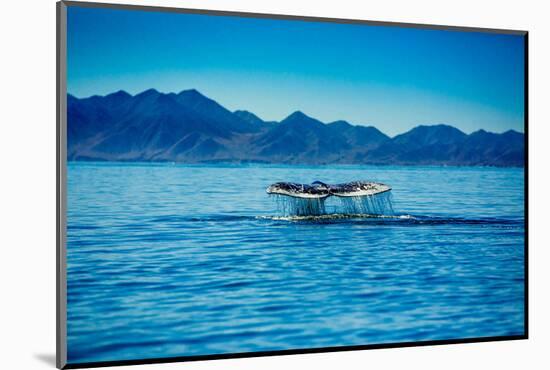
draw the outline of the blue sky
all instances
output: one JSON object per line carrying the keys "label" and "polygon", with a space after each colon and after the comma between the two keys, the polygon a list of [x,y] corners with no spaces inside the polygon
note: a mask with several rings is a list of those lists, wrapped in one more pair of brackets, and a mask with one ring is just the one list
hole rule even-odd
{"label": "blue sky", "polygon": [[524,98],[524,81],[523,36],[511,35],[312,22],[122,10],[68,7],[68,92],[79,97],[106,94],[123,89],[132,94],[151,88],[164,92],[174,92],[194,88],[231,110],[240,109],[250,110],[266,120],[281,120],[296,109],[325,122],[343,119],[355,124],[373,125],[389,135],[402,133],[419,124],[448,123],[468,133],[482,128],[496,133],[512,129],[523,132]]}

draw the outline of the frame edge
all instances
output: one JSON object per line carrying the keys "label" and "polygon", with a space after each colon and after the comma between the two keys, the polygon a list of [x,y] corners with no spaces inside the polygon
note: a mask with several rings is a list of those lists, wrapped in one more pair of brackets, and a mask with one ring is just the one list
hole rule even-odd
{"label": "frame edge", "polygon": [[88,8],[101,8],[119,10],[127,10],[150,11],[220,16],[225,16],[287,20],[317,22],[325,22],[345,24],[354,24],[378,26],[385,26],[434,30],[474,32],[505,34],[522,36],[527,34],[528,30],[502,29],[498,29],[469,26],[460,26],[403,22],[393,21],[383,21],[365,20],[349,18],[339,18],[316,16],[305,16],[286,14],[260,13],[241,11],[235,11],[214,9],[192,8],[146,5],[138,5],[119,3],[107,3],[86,1],[70,0],[61,0],[67,6],[74,6]]}
{"label": "frame edge", "polygon": [[525,32],[523,36],[524,42],[523,49],[524,55],[523,64],[524,83],[523,100],[524,98],[523,113],[524,125],[523,129],[525,142],[523,147],[524,153],[523,176],[524,182],[523,186],[524,200],[523,212],[525,221],[525,232],[523,257],[524,268],[523,272],[525,289],[523,301],[523,314],[524,320],[523,327],[523,331],[525,335],[525,339],[529,339],[529,32]]}
{"label": "frame edge", "polygon": [[66,283],[66,191],[66,109],[66,68],[67,46],[66,42],[67,34],[67,6],[62,0],[56,3],[56,367],[62,370],[67,364],[67,334],[66,325],[67,307],[66,300],[67,296]]}

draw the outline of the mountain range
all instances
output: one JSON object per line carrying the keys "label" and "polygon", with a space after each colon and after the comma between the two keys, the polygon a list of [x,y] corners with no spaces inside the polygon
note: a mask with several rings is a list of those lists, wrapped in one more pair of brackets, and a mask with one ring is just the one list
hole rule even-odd
{"label": "mountain range", "polygon": [[354,125],[342,120],[325,124],[297,110],[279,122],[266,122],[253,113],[245,110],[230,111],[194,89],[173,93],[162,93],[150,89],[133,96],[122,90],[108,95],[77,98],[69,94],[67,98],[68,111],[67,150],[69,160],[98,161],[169,161],[191,163],[218,162],[247,162],[301,164],[371,164],[489,166],[524,166],[524,134],[511,130],[498,134],[481,130],[467,134],[452,126],[443,124],[418,126],[405,133],[390,138],[373,126]]}

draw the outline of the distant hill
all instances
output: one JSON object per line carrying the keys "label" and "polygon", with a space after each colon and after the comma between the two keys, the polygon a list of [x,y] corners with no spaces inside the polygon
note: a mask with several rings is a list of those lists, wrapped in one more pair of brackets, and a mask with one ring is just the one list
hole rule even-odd
{"label": "distant hill", "polygon": [[375,164],[524,166],[524,134],[510,130],[501,134],[492,133],[481,130],[468,135],[454,127],[442,124],[418,126],[407,132],[391,138],[372,126],[353,125],[345,121],[323,123],[299,111],[293,113],[280,122],[266,122],[251,112],[244,110],[232,112],[195,90],[185,90],[177,94],[173,93],[166,94],[150,89],[133,96],[121,90],[105,96],[95,96],[80,99],[68,94],[68,160],[128,161],[171,161],[191,163],[212,162],[250,162],[308,164]]}
{"label": "distant hill", "polygon": [[258,125],[260,124],[267,123],[261,119],[253,113],[245,110],[237,110],[233,112],[233,114],[247,122]]}

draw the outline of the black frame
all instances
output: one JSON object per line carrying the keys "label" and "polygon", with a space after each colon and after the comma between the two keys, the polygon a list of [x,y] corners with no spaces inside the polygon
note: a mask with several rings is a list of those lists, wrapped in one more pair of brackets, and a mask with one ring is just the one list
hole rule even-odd
{"label": "black frame", "polygon": [[[61,1],[56,3],[57,23],[57,56],[56,71],[57,79],[56,106],[57,126],[56,159],[56,228],[57,232],[56,265],[57,278],[56,283],[57,302],[56,317],[56,366],[60,369],[71,369],[129,365],[166,363],[209,360],[332,352],[352,351],[372,349],[396,348],[469,343],[491,342],[528,339],[529,320],[528,289],[529,270],[528,255],[528,153],[528,31],[439,25],[361,20],[259,13],[198,9],[136,5],[72,1]],[[103,361],[71,364],[67,364],[66,327],[66,176],[66,39],[67,34],[66,23],[66,8],[70,6],[93,8],[116,9],[208,15],[307,21],[352,24],[387,26],[411,28],[445,30],[519,35],[524,37],[524,196],[524,219],[525,225],[524,248],[524,335],[496,336],[455,339],[361,345],[328,347],[218,354],[125,360]]]}

